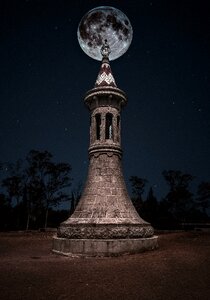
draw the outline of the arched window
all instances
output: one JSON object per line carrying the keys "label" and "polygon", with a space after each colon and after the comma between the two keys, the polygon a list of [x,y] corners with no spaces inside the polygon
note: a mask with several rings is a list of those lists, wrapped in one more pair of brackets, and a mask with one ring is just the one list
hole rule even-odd
{"label": "arched window", "polygon": [[101,115],[100,114],[96,114],[95,116],[96,124],[96,139],[99,140],[100,140],[100,133],[101,119]]}
{"label": "arched window", "polygon": [[106,123],[105,138],[108,139],[113,139],[113,126],[112,121],[113,117],[112,114],[108,113],[106,115]]}

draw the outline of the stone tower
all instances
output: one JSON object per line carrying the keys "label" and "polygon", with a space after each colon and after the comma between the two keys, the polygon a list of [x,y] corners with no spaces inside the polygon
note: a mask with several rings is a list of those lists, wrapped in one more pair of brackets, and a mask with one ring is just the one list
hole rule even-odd
{"label": "stone tower", "polygon": [[151,225],[143,220],[136,211],[131,201],[127,192],[122,171],[121,160],[122,156],[121,143],[121,120],[120,116],[121,110],[127,103],[127,99],[125,93],[117,87],[110,67],[109,58],[110,49],[106,41],[101,50],[102,58],[101,67],[94,88],[87,92],[84,101],[90,112],[90,135],[89,158],[89,167],[88,174],[84,190],[81,198],[72,216],[60,225],[57,234],[53,241],[53,251],[57,253],[69,255],[71,254],[90,255],[115,255],[123,253],[130,253],[157,248],[157,237],[153,235],[154,231]]}

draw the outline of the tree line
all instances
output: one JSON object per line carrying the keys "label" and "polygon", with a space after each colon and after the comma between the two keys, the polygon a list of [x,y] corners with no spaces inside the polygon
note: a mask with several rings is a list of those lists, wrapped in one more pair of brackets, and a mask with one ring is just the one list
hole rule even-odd
{"label": "tree line", "polygon": [[[32,229],[41,227],[46,228],[48,224],[49,213],[53,214],[53,209],[62,202],[71,200],[69,188],[72,184],[71,171],[71,165],[67,163],[57,163],[53,161],[53,157],[51,153],[47,151],[43,151],[31,150],[26,157],[25,161],[18,160],[15,164],[1,164],[1,170],[6,169],[9,176],[1,180],[0,207],[0,228],[5,230],[12,229]],[[65,212],[59,211],[53,219],[59,218],[53,222],[58,223],[62,217],[67,217]]]}
{"label": "tree line", "polygon": [[132,201],[137,211],[141,217],[152,224],[156,228],[165,229],[176,228],[180,228],[183,223],[209,222],[208,208],[210,207],[210,182],[202,182],[198,185],[196,194],[193,194],[190,190],[190,183],[196,178],[189,174],[176,170],[164,170],[162,174],[168,186],[169,190],[167,194],[163,198],[158,201],[154,194],[153,188],[151,186],[147,196],[144,200],[143,197],[145,187],[148,182],[147,180],[136,176],[130,176],[130,181],[132,189]]}
{"label": "tree line", "polygon": [[[73,212],[79,200],[82,190],[82,186],[80,183],[75,190],[70,190],[73,178],[71,176],[72,169],[70,164],[64,162],[60,163],[54,162],[52,153],[44,151],[31,150],[24,161],[19,160],[15,163],[0,164],[0,171],[7,170],[7,176],[2,178],[0,184],[0,230],[13,230],[34,229],[51,227],[55,227],[68,218]],[[137,176],[131,176],[129,180],[132,188],[132,194],[131,199],[137,211],[142,218],[149,222],[156,228],[178,228],[182,222],[209,222],[208,210],[210,206],[210,182],[201,182],[198,186],[196,194],[193,194],[190,190],[190,183],[195,179],[192,175],[176,170],[164,170],[162,174],[169,188],[168,193],[161,199],[157,199],[151,186],[147,195],[144,199],[145,188],[148,184],[148,180]],[[58,210],[57,206],[67,201],[69,208],[68,210]]]}

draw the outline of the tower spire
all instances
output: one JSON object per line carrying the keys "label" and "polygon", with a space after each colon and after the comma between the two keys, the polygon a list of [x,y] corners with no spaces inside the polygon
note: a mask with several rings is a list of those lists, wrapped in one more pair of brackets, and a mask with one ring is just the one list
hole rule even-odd
{"label": "tower spire", "polygon": [[104,58],[110,59],[109,58],[109,56],[111,52],[111,50],[107,41],[107,39],[105,39],[103,44],[101,48],[101,53],[103,57]]}
{"label": "tower spire", "polygon": [[97,79],[95,83],[95,87],[99,87],[108,86],[116,87],[116,83],[112,73],[109,61],[109,56],[111,52],[109,45],[106,39],[105,40],[101,48],[102,62],[99,73],[98,74]]}

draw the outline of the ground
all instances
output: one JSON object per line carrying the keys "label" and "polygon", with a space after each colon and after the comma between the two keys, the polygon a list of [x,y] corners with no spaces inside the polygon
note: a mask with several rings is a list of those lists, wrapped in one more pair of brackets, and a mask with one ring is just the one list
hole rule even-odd
{"label": "ground", "polygon": [[210,300],[210,233],[194,232],[186,232],[159,234],[159,250],[139,254],[108,258],[72,258],[51,254],[52,233],[35,233],[12,232],[0,234],[0,300],[46,299],[55,300],[81,300],[85,299],[90,300],[154,300],[174,299],[189,300],[197,299]]}

